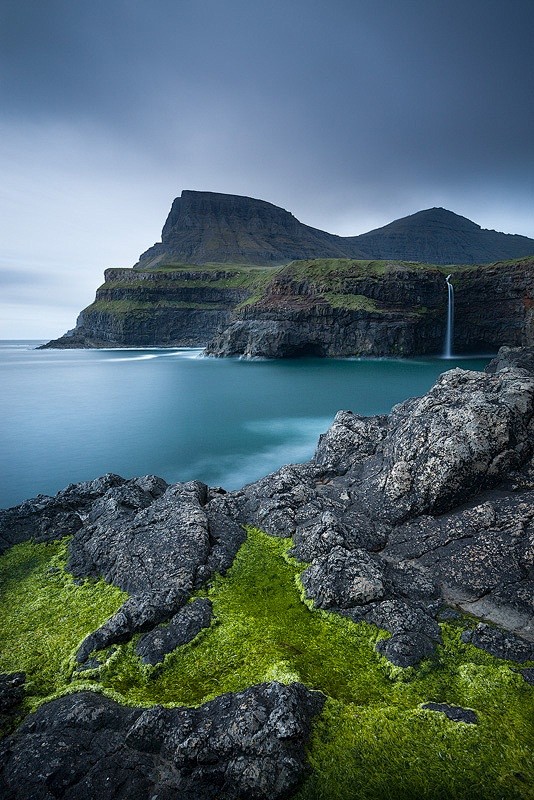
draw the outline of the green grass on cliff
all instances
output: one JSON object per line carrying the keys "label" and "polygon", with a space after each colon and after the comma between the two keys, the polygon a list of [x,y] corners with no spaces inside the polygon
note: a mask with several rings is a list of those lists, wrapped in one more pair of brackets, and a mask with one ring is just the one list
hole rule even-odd
{"label": "green grass on cliff", "polygon": [[[444,642],[433,659],[407,671],[394,667],[375,652],[375,642],[385,634],[371,625],[359,624],[309,608],[302,602],[299,575],[304,567],[287,556],[291,540],[275,539],[252,528],[226,577],[217,576],[207,590],[214,607],[215,622],[193,642],[167,656],[163,665],[151,669],[140,664],[131,644],[121,645],[100,672],[87,677],[103,691],[129,704],[198,704],[225,691],[236,691],[265,680],[300,681],[327,694],[324,713],[315,722],[308,758],[313,768],[294,800],[416,800],[531,800],[534,742],[532,689],[506,664],[460,641],[460,627],[443,626]],[[78,642],[121,603],[122,594],[100,582],[76,586],[62,568],[63,545],[23,545],[16,546],[0,559],[5,584],[0,601],[1,627],[8,635],[8,646],[0,663],[2,669],[27,669],[33,690],[44,693],[87,686],[85,679],[69,680],[69,660]],[[430,701],[446,702],[476,709],[479,725],[452,723],[441,714],[421,710],[421,704]]]}

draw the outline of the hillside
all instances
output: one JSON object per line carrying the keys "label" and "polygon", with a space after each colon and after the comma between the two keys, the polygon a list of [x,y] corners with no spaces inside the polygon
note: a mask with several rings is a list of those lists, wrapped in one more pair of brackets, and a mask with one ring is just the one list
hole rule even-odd
{"label": "hillside", "polygon": [[485,230],[470,220],[441,208],[428,209],[395,221],[382,228],[354,237],[341,237],[305,225],[287,211],[263,200],[212,192],[184,191],[174,201],[162,231],[162,240],[142,254],[136,267],[151,268],[170,262],[201,264],[212,262],[275,265],[298,259],[330,258],[387,259],[430,262],[435,264],[484,263],[521,257],[534,254],[534,240],[526,237]]}
{"label": "hillside", "polygon": [[353,238],[350,241],[370,257],[380,259],[398,259],[429,262],[437,264],[470,264],[517,258],[534,253],[534,240],[523,236],[507,234],[484,229],[468,219],[443,208],[432,208],[397,220],[383,227]]}

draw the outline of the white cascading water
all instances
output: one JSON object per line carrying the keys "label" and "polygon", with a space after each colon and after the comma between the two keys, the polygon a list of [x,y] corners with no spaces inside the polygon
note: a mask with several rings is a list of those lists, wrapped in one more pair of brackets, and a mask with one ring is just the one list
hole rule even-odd
{"label": "white cascading water", "polygon": [[454,333],[454,289],[450,281],[451,273],[446,277],[446,281],[448,289],[448,299],[447,322],[446,335],[445,339],[443,357],[449,359],[453,357],[452,353],[452,349]]}

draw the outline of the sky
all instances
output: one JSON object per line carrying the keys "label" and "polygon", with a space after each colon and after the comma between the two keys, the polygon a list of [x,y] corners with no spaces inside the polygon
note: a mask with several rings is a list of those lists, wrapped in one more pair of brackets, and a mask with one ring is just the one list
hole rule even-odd
{"label": "sky", "polygon": [[534,237],[534,0],[102,0],[1,0],[0,15],[0,338],[55,338],[74,326],[78,312],[90,303],[107,267],[134,265],[140,253],[158,240],[172,201],[184,188],[254,196],[286,208],[304,223],[339,235],[356,235],[425,208],[443,206],[487,228]]}

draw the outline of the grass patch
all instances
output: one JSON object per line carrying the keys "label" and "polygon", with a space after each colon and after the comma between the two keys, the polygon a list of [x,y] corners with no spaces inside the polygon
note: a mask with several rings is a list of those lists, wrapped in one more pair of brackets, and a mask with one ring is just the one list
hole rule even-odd
{"label": "grass patch", "polygon": [[25,707],[31,711],[47,697],[65,689],[69,681],[71,656],[86,635],[98,627],[117,610],[127,596],[123,591],[102,581],[86,580],[78,584],[65,569],[68,541],[37,544],[27,542],[13,546],[0,557],[0,672],[24,671],[27,675]]}
{"label": "grass patch", "polygon": [[[129,704],[197,705],[226,691],[237,691],[266,680],[299,681],[328,695],[324,713],[315,724],[308,757],[313,768],[294,800],[403,800],[408,797],[429,800],[532,800],[534,738],[532,689],[505,663],[460,641],[461,625],[442,625],[443,643],[434,658],[406,671],[392,666],[374,651],[375,642],[385,634],[376,628],[312,609],[302,602],[299,575],[305,567],[288,556],[291,539],[276,539],[251,528],[227,576],[216,576],[205,592],[214,604],[214,624],[189,644],[168,655],[160,667],[144,667],[135,655],[133,643],[119,646],[101,671],[90,676],[100,690]],[[87,684],[70,679],[69,659],[79,641],[113,612],[121,601],[122,594],[100,582],[76,586],[63,569],[65,545],[17,545],[0,559],[6,586],[2,594],[0,613],[9,638],[1,668],[28,671],[33,692],[40,686],[39,696]],[[480,721],[476,726],[450,722],[442,715],[420,709],[428,701],[445,702],[475,709]]]}
{"label": "grass patch", "polygon": [[328,292],[322,295],[333,308],[339,308],[358,311],[376,312],[380,313],[382,310],[377,305],[375,300],[363,295]]}

